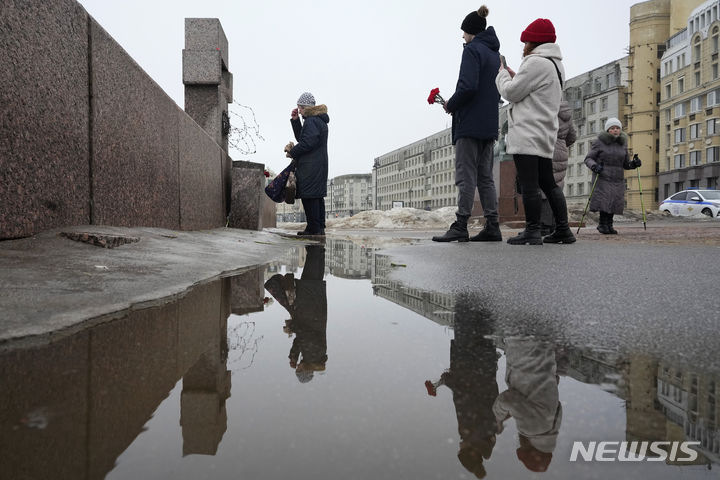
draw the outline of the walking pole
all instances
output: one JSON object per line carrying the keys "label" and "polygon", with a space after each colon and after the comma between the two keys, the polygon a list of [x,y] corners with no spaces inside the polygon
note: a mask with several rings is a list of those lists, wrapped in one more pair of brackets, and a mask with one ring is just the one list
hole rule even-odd
{"label": "walking pole", "polygon": [[[643,219],[643,225],[645,231],[646,229],[646,215],[644,207],[642,192],[641,180],[640,173],[638,168],[636,168],[638,179],[638,184],[640,196],[642,213]],[[637,154],[634,154],[633,160],[637,159]]]}
{"label": "walking pole", "polygon": [[576,235],[579,234],[580,228],[582,227],[584,219],[586,214],[593,194],[599,177],[599,173],[596,173],[595,179],[592,186],[591,190],[584,212],[577,230]]}

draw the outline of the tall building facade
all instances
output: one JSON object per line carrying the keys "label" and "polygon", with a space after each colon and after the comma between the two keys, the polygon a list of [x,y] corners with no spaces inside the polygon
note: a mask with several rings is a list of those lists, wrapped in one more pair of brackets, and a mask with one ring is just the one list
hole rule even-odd
{"label": "tall building facade", "polygon": [[455,158],[455,149],[452,144],[451,129],[445,129],[433,135],[377,157],[374,162],[372,175],[374,186],[374,195],[373,202],[375,209],[386,210],[399,206],[430,210],[446,206],[457,205],[457,189],[454,184]]}
{"label": "tall building facade", "polygon": [[[639,179],[636,170],[626,172],[626,201],[628,208],[639,209],[643,203],[646,209],[657,209],[660,194],[657,174],[660,169],[661,136],[660,131],[661,122],[659,108],[662,92],[661,78],[662,74],[661,63],[667,49],[669,39],[683,29],[692,10],[702,3],[701,0],[652,0],[632,5],[630,13],[630,40],[628,64],[629,72],[628,85],[628,130],[630,138],[629,149],[644,161],[639,170]],[[641,192],[646,194],[641,199]]]}
{"label": "tall building facade", "polygon": [[372,196],[372,174],[348,174],[329,179],[327,186],[327,195],[325,199],[326,217],[330,218],[351,216],[362,211],[373,209]]}
{"label": "tall building facade", "polygon": [[720,74],[719,70],[720,38],[720,1],[712,0],[702,4],[691,12],[684,28],[669,39],[661,61],[660,139],[659,144],[658,184],[660,200],[686,188],[717,188],[720,175]]}

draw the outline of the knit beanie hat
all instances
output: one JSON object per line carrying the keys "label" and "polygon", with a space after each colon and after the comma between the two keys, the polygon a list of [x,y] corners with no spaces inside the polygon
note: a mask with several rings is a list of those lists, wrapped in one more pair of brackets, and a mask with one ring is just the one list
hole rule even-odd
{"label": "knit beanie hat", "polygon": [[611,127],[616,126],[622,129],[622,123],[616,118],[612,117],[607,119],[604,126],[605,131],[607,132]]}
{"label": "knit beanie hat", "polygon": [[468,14],[463,21],[461,25],[461,29],[468,34],[475,35],[485,30],[486,28],[486,18],[489,13],[489,9],[484,5],[479,9]]}
{"label": "knit beanie hat", "polygon": [[306,106],[313,106],[316,104],[314,96],[309,92],[303,92],[297,101],[297,105]]}
{"label": "knit beanie hat", "polygon": [[554,27],[552,23],[549,19],[538,18],[529,25],[522,33],[520,39],[521,42],[530,42],[542,44],[543,43],[554,43],[556,40],[556,36]]}

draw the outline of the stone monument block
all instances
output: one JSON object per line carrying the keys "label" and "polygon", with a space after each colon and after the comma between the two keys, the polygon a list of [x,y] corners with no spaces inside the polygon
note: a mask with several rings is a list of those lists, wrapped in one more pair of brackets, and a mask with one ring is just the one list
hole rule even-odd
{"label": "stone monument block", "polygon": [[516,169],[511,155],[506,155],[500,163],[499,199],[498,204],[499,222],[505,222],[524,221],[525,217],[521,194],[517,191],[516,176]]}
{"label": "stone monument block", "polygon": [[184,112],[178,111],[180,133],[179,137],[180,201],[180,227],[184,230],[193,230],[217,228],[225,225],[225,204],[223,179],[224,175],[223,168],[225,153],[213,139],[189,117]]}
{"label": "stone monument block", "polygon": [[231,208],[228,227],[255,230],[262,229],[261,219],[265,194],[264,192],[265,180],[263,164],[244,161],[234,161],[232,171],[232,191]]}
{"label": "stone monument block", "polygon": [[198,84],[219,85],[223,82],[222,62],[219,51],[207,51],[183,50],[182,55],[183,79],[183,84]]}
{"label": "stone monument block", "polygon": [[88,124],[88,15],[75,0],[57,0],[52,2],[36,1],[14,2],[3,1],[0,10],[0,131],[0,239],[26,237],[44,230],[69,225],[90,223]]}
{"label": "stone monument block", "polygon": [[179,229],[178,134],[178,106],[127,54],[98,23],[91,21],[92,133],[92,187],[94,199],[93,223],[121,226],[152,226],[171,229]]}
{"label": "stone monument block", "polygon": [[185,18],[185,50],[215,51],[219,51],[225,69],[228,69],[229,64],[228,59],[228,41],[218,18]]}

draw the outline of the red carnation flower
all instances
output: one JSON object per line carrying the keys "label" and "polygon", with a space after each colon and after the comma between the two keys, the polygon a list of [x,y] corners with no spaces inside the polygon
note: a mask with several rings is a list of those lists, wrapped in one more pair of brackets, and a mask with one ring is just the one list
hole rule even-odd
{"label": "red carnation flower", "polygon": [[440,92],[439,88],[435,88],[430,91],[430,94],[427,100],[429,104],[438,103],[444,106],[445,102],[445,101],[439,92]]}

